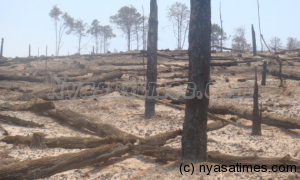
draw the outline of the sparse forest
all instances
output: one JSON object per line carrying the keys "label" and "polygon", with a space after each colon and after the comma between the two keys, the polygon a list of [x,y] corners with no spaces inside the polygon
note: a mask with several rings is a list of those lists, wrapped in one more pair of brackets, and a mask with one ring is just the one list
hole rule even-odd
{"label": "sparse forest", "polygon": [[[54,5],[46,15],[53,28],[51,38],[55,39],[55,55],[48,55],[48,46],[45,55],[40,55],[40,47],[37,56],[32,55],[32,44],[26,45],[26,57],[9,58],[5,56],[5,41],[1,38],[0,69],[0,180],[43,179],[51,180],[62,179],[170,179],[284,179],[295,180],[300,178],[300,41],[295,37],[286,36],[286,40],[279,34],[263,39],[266,32],[255,29],[256,24],[251,24],[251,31],[243,25],[236,27],[232,33],[224,25],[229,21],[223,14],[226,10],[221,2],[217,12],[213,11],[211,0],[191,0],[189,5],[177,2],[163,8],[158,0],[147,0],[150,14],[145,14],[143,5],[139,8],[130,5],[117,7],[118,11],[107,15],[108,24],[96,17],[90,18],[91,22],[85,21],[83,17],[75,17]],[[166,26],[173,39],[169,42],[170,48],[159,49],[160,27]],[[75,54],[63,55],[62,50],[68,38],[74,39]],[[115,47],[112,40],[119,37],[126,39],[126,51],[110,50]],[[159,10],[163,10],[169,24],[160,26]],[[220,17],[220,24],[212,21],[214,13]],[[256,48],[260,41],[263,50]],[[251,37],[251,42],[247,42],[247,37]],[[186,43],[188,48],[184,49]]]}

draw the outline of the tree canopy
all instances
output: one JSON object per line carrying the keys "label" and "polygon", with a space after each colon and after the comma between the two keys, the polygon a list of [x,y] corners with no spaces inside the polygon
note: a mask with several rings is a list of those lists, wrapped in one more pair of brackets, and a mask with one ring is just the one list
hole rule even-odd
{"label": "tree canopy", "polygon": [[175,2],[170,8],[169,6],[167,10],[168,12],[167,17],[172,23],[174,35],[177,40],[177,49],[182,49],[184,45],[187,31],[189,26],[189,20],[190,12],[188,8],[185,4],[177,2]]}
{"label": "tree canopy", "polygon": [[125,6],[121,8],[120,8],[117,14],[110,17],[110,22],[117,25],[118,28],[123,31],[127,38],[127,44],[128,52],[131,48],[131,37],[135,27],[135,25],[140,24],[136,22],[140,22],[142,16],[141,15],[134,6]]}

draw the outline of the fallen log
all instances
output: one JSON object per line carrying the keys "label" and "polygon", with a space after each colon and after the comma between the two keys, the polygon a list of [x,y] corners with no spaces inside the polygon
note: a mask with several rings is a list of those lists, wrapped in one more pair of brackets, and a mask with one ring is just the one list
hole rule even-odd
{"label": "fallen log", "polygon": [[[98,83],[107,81],[112,80],[118,78],[120,79],[122,77],[123,73],[121,72],[112,72],[98,76],[92,77],[85,79],[86,82],[92,82],[96,84],[98,84]],[[83,79],[79,78],[74,78],[71,80],[75,81],[79,81]],[[68,86],[68,88],[71,88],[71,86]]]}
{"label": "fallen log", "polygon": [[[298,74],[290,74],[282,73],[282,78],[296,80],[300,80],[300,75]],[[280,77],[280,72],[277,70],[268,70],[269,74],[273,75],[274,76]]]}
{"label": "fallen log", "polygon": [[144,64],[139,62],[134,63],[126,62],[128,63],[124,62],[125,63],[119,62],[113,62],[108,61],[104,62],[98,63],[99,66],[104,65],[120,66],[141,66]]}
{"label": "fallen log", "polygon": [[[251,120],[253,119],[253,109],[251,108],[247,108],[232,104],[211,102],[210,103],[208,111],[213,114],[230,114],[239,116],[239,117]],[[289,129],[300,129],[300,120],[293,118],[289,117],[285,117],[278,115],[265,112],[262,115],[262,119],[261,123],[271,126],[275,126],[277,127]]]}
{"label": "fallen log", "polygon": [[[50,148],[57,148],[74,149],[78,149],[93,148],[107,144],[120,143],[125,144],[129,142],[125,142],[122,138],[114,137],[97,138],[91,137],[87,138],[77,137],[59,137],[57,138],[45,138],[45,145]],[[32,141],[32,137],[28,136],[21,136],[18,135],[14,136],[7,136],[0,140],[0,141],[4,142],[8,144],[13,144],[17,145],[19,144],[30,145]]]}
{"label": "fallen log", "polygon": [[1,115],[0,113],[0,121],[6,123],[22,126],[27,127],[44,127],[44,125],[43,124],[39,124],[34,122],[28,121],[23,120],[18,118],[5,115]]}
{"label": "fallen log", "polygon": [[4,152],[0,151],[0,160],[1,158],[0,163],[0,167],[4,165],[6,165],[18,162],[19,161],[13,158],[13,157],[9,155],[9,152]]}
{"label": "fallen log", "polygon": [[84,167],[90,165],[101,162],[106,161],[113,157],[119,157],[129,152],[129,147],[124,145],[116,144],[112,144],[108,145],[101,146],[93,149],[84,150],[76,153],[71,153],[63,154],[58,156],[50,157],[44,157],[39,159],[31,160],[27,160],[11,164],[4,166],[0,166],[0,175],[1,179],[10,180],[36,179],[49,177],[55,174],[73,169],[79,169]]}
{"label": "fallen log", "polygon": [[[300,58],[299,57],[291,58],[292,57],[288,58],[280,57],[280,60],[285,61],[300,61]],[[273,56],[276,54],[271,55],[259,54],[259,56],[266,58],[276,59],[277,58]]]}
{"label": "fallen log", "polygon": [[103,123],[93,123],[91,119],[85,116],[79,114],[68,109],[55,109],[57,110],[50,111],[46,111],[47,114],[61,120],[69,122],[71,124],[76,127],[84,128],[92,132],[95,132],[98,136],[103,137],[107,137],[109,136],[114,137],[121,138],[129,142],[134,143],[138,140],[142,139],[138,137],[122,131],[112,125]]}
{"label": "fallen log", "polygon": [[[52,88],[49,92],[49,89],[44,90],[36,92],[33,94],[42,99],[49,100],[49,97],[51,101],[52,100],[59,99],[56,94],[58,92],[63,92],[64,90],[73,91],[75,90],[73,86],[74,86],[74,83],[69,83],[62,81],[58,80],[58,85],[54,87],[50,87]],[[116,78],[121,78],[123,74],[123,73],[119,71],[117,72],[112,72],[98,76],[92,77],[85,79],[84,80],[85,83],[83,83],[79,84],[77,88],[81,88],[84,85],[89,85],[92,83],[94,83],[95,87],[98,87],[99,83],[101,83],[107,81],[112,80]],[[74,78],[71,80],[80,82],[83,79],[81,78]]]}
{"label": "fallen log", "polygon": [[[208,113],[208,117],[210,118],[217,119],[224,122],[225,123],[230,124],[232,124],[236,126],[238,125],[236,123],[232,121],[219,116],[220,115],[216,115],[214,114]],[[177,105],[161,100],[157,100],[156,101],[158,104],[162,104],[176,109],[181,110],[185,110],[185,106]],[[212,127],[218,127],[215,125],[211,125],[213,126],[209,127],[209,129],[215,129]],[[218,126],[223,126],[220,123],[221,122],[218,122],[216,123],[221,125]]]}
{"label": "fallen log", "polygon": [[230,48],[218,46],[212,46],[210,47],[221,49],[228,50],[236,52],[245,52],[247,51],[236,49]]}
{"label": "fallen log", "polygon": [[21,81],[36,82],[43,82],[44,78],[40,77],[30,76],[26,76],[14,75],[0,74],[0,79],[1,81],[5,80],[14,81]]}
{"label": "fallen log", "polygon": [[180,159],[181,157],[181,149],[175,149],[168,146],[159,147],[143,145],[129,145],[130,150],[134,152],[136,154],[147,156],[155,157],[158,161],[175,161]]}
{"label": "fallen log", "polygon": [[[223,103],[222,104],[214,102],[210,102],[208,111],[213,114],[230,114],[239,116],[239,117],[251,120],[253,119],[253,112],[252,114],[253,109],[239,106],[233,104]],[[262,115],[262,119],[261,123],[266,125],[278,127],[288,129],[300,129],[300,120],[290,117],[283,117],[283,116],[265,112]],[[184,99],[181,98],[177,99],[167,97],[172,100],[176,102],[176,104],[185,104]],[[173,107],[181,110],[184,108],[177,106]]]}
{"label": "fallen log", "polygon": [[[240,163],[243,165],[249,165],[253,167],[257,165],[261,166],[265,165],[267,169],[271,169],[274,165],[280,166],[281,165],[287,166],[286,165],[294,166],[293,170],[300,168],[300,160],[293,159],[288,155],[284,157],[280,158],[271,157],[269,158],[253,156],[243,157],[239,156],[235,156],[223,154],[217,151],[209,151],[208,153],[207,151],[208,157],[208,162],[210,162],[223,165],[235,165]],[[129,148],[137,154],[141,154],[147,156],[155,157],[157,160],[162,161],[173,161],[180,160],[181,156],[181,149],[177,149],[169,147],[158,147],[138,145],[129,145]]]}
{"label": "fallen log", "polygon": [[267,166],[264,168],[271,169],[275,165],[279,166],[281,165],[285,166],[289,165],[290,167],[295,166],[291,169],[294,170],[300,168],[300,160],[292,159],[289,154],[281,158],[273,157],[265,157],[251,156],[245,157],[239,156],[235,156],[223,154],[217,151],[211,151],[213,152],[208,152],[208,161],[211,162],[220,164],[225,165],[235,165],[239,163],[240,163],[244,166],[245,165],[249,165],[253,167],[257,165],[262,166],[263,165]]}
{"label": "fallen log", "polygon": [[46,101],[38,99],[39,100],[23,101],[17,101],[13,102],[9,101],[1,101],[0,99],[0,111],[39,111],[37,112],[42,111],[53,109],[55,108],[54,104],[50,101]]}
{"label": "fallen log", "polygon": [[2,135],[6,135],[4,136],[9,135],[8,131],[3,128],[1,124],[0,125],[0,131],[2,131]]}
{"label": "fallen log", "polygon": [[217,130],[222,128],[229,124],[228,122],[220,121],[222,120],[218,120],[212,123],[207,124],[207,132]]}
{"label": "fallen log", "polygon": [[[213,114],[227,114],[238,115],[239,117],[251,120],[253,119],[253,109],[251,108],[247,108],[227,103],[219,103],[211,101],[210,102],[208,111]],[[272,126],[289,129],[300,129],[300,120],[290,117],[285,117],[278,115],[264,112],[262,116],[262,120],[261,123],[271,126]],[[167,99],[171,100],[177,104],[185,104],[184,94],[182,92],[178,92],[178,93],[173,90],[169,89],[170,90],[167,90],[168,95]],[[164,96],[165,91],[160,91],[160,96]]]}
{"label": "fallen log", "polygon": [[171,139],[175,138],[179,135],[182,135],[182,130],[175,130],[177,131],[173,131],[159,134],[145,138],[145,140],[142,140],[141,145],[146,145],[144,144],[151,146],[161,146],[165,145],[168,140]]}

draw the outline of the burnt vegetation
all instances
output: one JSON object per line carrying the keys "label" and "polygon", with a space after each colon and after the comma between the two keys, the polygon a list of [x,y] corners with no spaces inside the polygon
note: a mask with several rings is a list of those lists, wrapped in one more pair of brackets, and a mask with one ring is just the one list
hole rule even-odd
{"label": "burnt vegetation", "polygon": [[[114,177],[118,179],[153,179],[153,171],[159,173],[158,168],[167,168],[169,172],[178,173],[178,163],[192,161],[201,164],[233,165],[240,163],[247,165],[265,165],[269,171],[273,165],[288,165],[300,169],[300,108],[299,104],[300,70],[300,44],[296,38],[289,37],[285,49],[279,37],[273,37],[267,45],[260,33],[256,33],[252,24],[252,45],[246,41],[246,30],[243,26],[236,28],[232,40],[231,48],[223,46],[229,38],[221,26],[211,22],[211,0],[191,0],[190,11],[186,5],[177,2],[168,8],[167,16],[172,24],[176,45],[175,50],[158,49],[158,1],[150,0],[150,17],[143,16],[134,6],[121,7],[117,13],[109,18],[112,25],[103,25],[96,19],[89,25],[80,19],[76,20],[67,13],[63,13],[57,6],[53,6],[49,14],[54,23],[55,35],[55,56],[40,55],[32,57],[30,44],[28,57],[7,58],[3,50],[5,45],[2,37],[0,60],[0,179],[32,179],[65,177],[67,172],[77,173],[80,178],[93,179],[108,179]],[[124,34],[127,41],[126,52],[109,52],[110,39],[116,37],[114,28],[118,28]],[[64,34],[77,36],[77,53],[73,55],[60,55],[60,50],[63,45]],[[87,43],[85,39],[89,34],[94,40],[94,46],[90,54],[81,54]],[[258,51],[256,47],[258,34],[268,51]],[[285,172],[280,177],[299,178],[297,172]],[[136,173],[127,173],[126,168],[137,162]],[[121,173],[113,175],[114,165],[120,168]],[[136,50],[132,50],[132,41],[136,42]],[[184,50],[184,42],[188,42],[188,49]],[[277,176],[269,172],[272,179]]]}

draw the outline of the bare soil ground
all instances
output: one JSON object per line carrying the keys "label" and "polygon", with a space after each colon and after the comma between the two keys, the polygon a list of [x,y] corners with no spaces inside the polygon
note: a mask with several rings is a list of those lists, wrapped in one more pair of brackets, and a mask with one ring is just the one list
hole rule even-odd
{"label": "bare soil ground", "polygon": [[[144,73],[142,62],[143,58],[135,52],[131,52],[137,54],[108,54],[100,56],[70,56],[62,58],[53,57],[47,60],[47,71],[45,71],[45,60],[37,60],[29,62],[19,63],[8,66],[0,66],[0,74],[41,78],[40,82],[0,79],[0,103],[16,101],[28,101],[36,97],[37,92],[51,88],[51,77],[77,77],[83,82],[90,77],[99,76],[109,72],[118,71],[123,72],[123,76],[119,79],[109,80],[114,81],[128,82],[131,76],[143,81]],[[100,95],[96,97],[58,100],[53,101],[56,109],[66,108],[90,118],[92,122],[110,124],[125,132],[141,138],[145,138],[162,133],[181,129],[184,121],[184,111],[160,103],[156,104],[156,116],[150,119],[144,119],[144,100],[137,97],[132,98],[124,97],[118,90],[106,95]],[[198,167],[193,175],[181,175],[179,169],[181,160],[164,162],[158,161],[153,157],[129,153],[121,157],[83,167],[79,169],[73,169],[59,173],[43,179],[55,180],[60,179],[152,179],[287,179],[300,179],[300,168],[296,172],[275,172],[221,172],[200,172]],[[264,109],[263,113],[272,113],[286,117],[296,118],[300,123],[300,80],[284,79],[284,87],[279,87],[280,81],[278,77],[267,75],[267,86],[260,85],[262,68],[262,60],[249,64],[243,63],[236,66],[211,66],[211,79],[215,81],[210,93],[216,95],[218,86],[224,90],[217,98],[209,100],[213,102],[226,103],[252,108],[253,104],[253,97],[244,98],[240,96],[224,98],[229,93],[232,86],[246,86],[244,81],[239,83],[238,79],[243,79],[249,84],[254,84],[254,67],[258,68],[259,96],[259,101]],[[281,158],[288,155],[293,159],[300,161],[300,129],[288,129],[262,124],[262,136],[251,136],[252,121],[248,119],[244,119],[235,115],[228,114],[220,116],[226,119],[234,120],[237,125],[229,124],[222,128],[208,132],[208,137],[215,141],[208,142],[208,151],[218,151],[223,154],[238,156],[276,157]],[[33,128],[0,122],[2,128],[6,130],[10,136],[30,136],[38,132],[45,134],[47,138],[70,137],[99,137],[92,134],[81,132],[42,112],[24,111],[0,111],[0,114],[18,118],[44,125],[44,127]],[[0,141],[0,169],[6,166],[26,160],[31,160],[68,153],[80,152],[84,149],[49,148],[43,149],[32,149],[26,145],[21,144],[13,145]],[[183,52],[173,51],[175,52],[160,52],[166,56],[159,56],[158,63],[158,82],[163,83],[174,81],[187,80],[188,60],[178,60],[171,56],[180,57],[187,57],[187,55],[178,55]],[[300,58],[291,53],[279,56],[283,58],[295,58],[295,60],[288,60],[294,64],[283,63],[283,73],[300,74]],[[175,148],[181,148],[181,135],[169,140],[164,146]],[[223,53],[211,54],[215,57],[224,57],[231,58],[238,62],[242,60],[237,58],[237,54],[227,52]],[[270,69],[278,69],[276,62],[270,58],[261,58],[268,61]],[[208,124],[213,123],[218,119],[209,118]],[[6,137],[0,128],[0,139]],[[242,56],[251,58],[251,54],[246,53]],[[210,165],[215,163],[206,162],[201,164]],[[71,74],[83,72],[77,76]],[[176,90],[179,86],[170,88]],[[7,60],[13,62],[15,58]],[[170,104],[170,100],[163,100]],[[194,166],[199,167],[199,162]]]}

